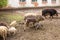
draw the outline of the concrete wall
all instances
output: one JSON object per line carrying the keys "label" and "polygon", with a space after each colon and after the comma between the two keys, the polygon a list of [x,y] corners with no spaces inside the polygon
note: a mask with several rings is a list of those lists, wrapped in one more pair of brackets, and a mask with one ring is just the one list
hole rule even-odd
{"label": "concrete wall", "polygon": [[8,6],[15,7],[19,7],[20,5],[19,4],[19,0],[8,0]]}
{"label": "concrete wall", "polygon": [[[22,4],[19,4],[19,0],[8,0],[8,5],[12,7],[30,7],[35,7],[33,3],[32,5],[32,0],[26,0],[26,4],[23,6],[22,5],[24,4],[20,5]],[[49,1],[45,4],[42,4],[42,0],[37,0],[37,4],[38,3],[37,7],[48,6],[60,6],[60,0],[56,0],[56,4],[52,4],[51,1],[53,0],[46,0]]]}

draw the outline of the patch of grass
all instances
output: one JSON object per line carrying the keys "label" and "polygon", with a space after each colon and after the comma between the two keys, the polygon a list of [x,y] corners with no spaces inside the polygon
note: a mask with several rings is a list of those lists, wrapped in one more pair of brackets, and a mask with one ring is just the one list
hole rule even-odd
{"label": "patch of grass", "polygon": [[24,17],[19,14],[0,14],[0,21],[4,21],[9,23],[14,20],[19,21],[21,21],[23,18]]}

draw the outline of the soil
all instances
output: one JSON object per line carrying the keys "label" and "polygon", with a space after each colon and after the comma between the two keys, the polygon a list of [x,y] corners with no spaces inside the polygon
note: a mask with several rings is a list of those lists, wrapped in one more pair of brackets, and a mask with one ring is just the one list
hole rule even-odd
{"label": "soil", "polygon": [[30,28],[31,29],[27,29],[26,31],[23,30],[23,26],[22,25],[17,27],[17,31],[18,30],[16,35],[12,36],[7,38],[7,40],[60,40],[60,19],[55,19],[49,20],[51,19],[47,19],[43,21],[40,21],[41,25],[42,23],[43,25],[42,29],[35,30]]}
{"label": "soil", "polygon": [[[6,40],[60,40],[60,17],[59,19],[60,15],[58,18],[55,18],[51,20],[49,19],[45,19],[44,21],[40,21],[40,22],[43,26],[42,29],[39,29],[37,30],[29,28],[28,30],[27,28],[25,32],[23,29],[24,25],[22,25],[22,24],[16,27],[17,29],[17,34],[13,36],[8,36]],[[2,40],[1,38],[0,40]]]}

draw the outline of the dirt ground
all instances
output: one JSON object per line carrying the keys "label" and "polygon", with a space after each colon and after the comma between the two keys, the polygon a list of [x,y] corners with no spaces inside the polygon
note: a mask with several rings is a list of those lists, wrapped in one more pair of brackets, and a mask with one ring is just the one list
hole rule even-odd
{"label": "dirt ground", "polygon": [[60,19],[52,19],[52,21],[47,19],[45,20],[40,22],[42,25],[43,23],[43,25],[42,29],[37,30],[31,29],[27,29],[24,33],[23,28],[23,26],[18,26],[17,29],[18,30],[16,35],[12,36],[7,38],[7,40],[60,40]]}
{"label": "dirt ground", "polygon": [[[7,40],[60,40],[60,16],[57,18],[55,18],[51,20],[49,19],[45,19],[44,21],[40,21],[40,22],[43,26],[42,29],[37,30],[31,29],[31,28],[26,30],[26,31],[23,30],[23,26],[25,25],[20,25],[16,27],[17,29],[17,34],[16,35],[7,37]],[[0,40],[1,40],[1,39],[0,38]]]}

